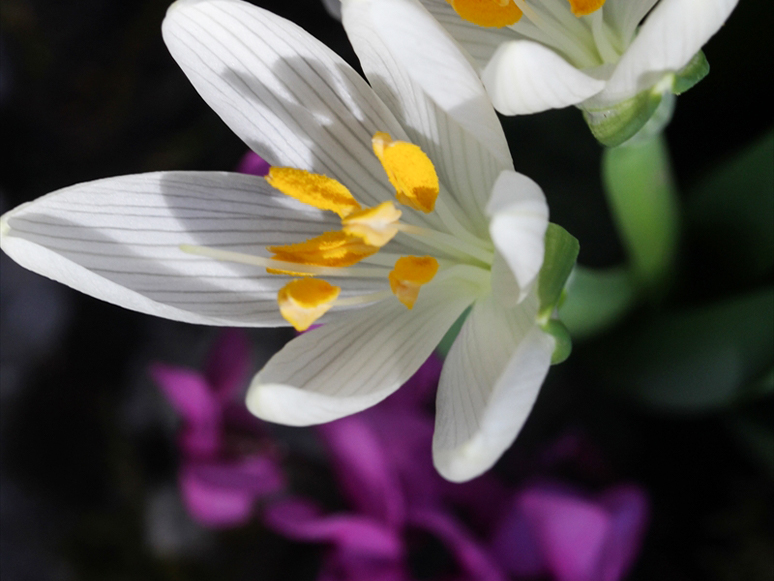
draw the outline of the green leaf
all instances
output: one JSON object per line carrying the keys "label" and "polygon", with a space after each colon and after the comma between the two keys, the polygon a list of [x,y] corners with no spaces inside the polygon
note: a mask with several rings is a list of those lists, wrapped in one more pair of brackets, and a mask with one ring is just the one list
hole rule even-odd
{"label": "green leaf", "polygon": [[677,249],[679,223],[677,197],[673,180],[667,147],[663,135],[658,135],[631,145],[604,150],[602,161],[602,174],[604,187],[619,234],[627,251],[635,282],[649,292],[660,290],[671,274]]}
{"label": "green leaf", "polygon": [[774,131],[770,130],[765,136],[749,146],[729,161],[723,164],[703,180],[690,192],[686,209],[687,220],[693,233],[699,236],[701,244],[710,249],[718,263],[718,270],[738,278],[747,279],[759,277],[774,268],[774,176]]}
{"label": "green leaf", "polygon": [[672,92],[678,96],[691,88],[705,77],[709,73],[710,67],[704,53],[700,50],[681,70],[676,73],[672,85]]}
{"label": "green leaf", "polygon": [[774,287],[751,294],[693,309],[671,313],[651,320],[639,328],[600,347],[596,353],[601,370],[617,385],[631,396],[653,407],[678,411],[709,411],[765,394],[767,375],[774,362]]}
{"label": "green leaf", "polygon": [[539,318],[546,321],[559,302],[567,280],[576,262],[579,251],[579,241],[561,227],[550,222],[545,235],[545,253],[544,262],[538,277]]}

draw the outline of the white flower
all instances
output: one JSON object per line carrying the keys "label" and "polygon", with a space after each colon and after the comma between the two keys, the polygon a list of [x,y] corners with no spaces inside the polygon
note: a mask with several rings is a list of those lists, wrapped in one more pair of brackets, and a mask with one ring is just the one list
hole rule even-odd
{"label": "white flower", "polygon": [[[375,7],[386,37],[420,37],[425,33],[418,24],[406,20],[411,1],[420,1],[471,55],[497,110],[506,115],[526,114],[576,105],[588,112],[609,115],[607,111],[649,89],[680,92],[688,87],[672,87],[672,78],[695,58],[706,64],[698,52],[729,16],[739,0],[567,0],[384,0],[381,6]],[[403,50],[413,49],[410,43]]]}
{"label": "white flower", "polygon": [[[449,354],[439,386],[434,452],[437,469],[450,480],[466,480],[488,469],[515,438],[531,408],[548,369],[555,340],[538,326],[536,280],[544,258],[548,209],[537,184],[514,171],[505,139],[484,89],[470,64],[421,7],[411,17],[427,21],[428,41],[445,52],[407,61],[405,54],[392,52],[372,19],[370,0],[350,4],[344,11],[345,24],[357,31],[351,38],[373,88],[330,50],[289,21],[239,0],[180,0],[170,7],[162,29],[166,45],[203,98],[250,147],[274,166],[269,179],[219,172],[162,172],[105,179],[65,188],[10,211],[0,221],[0,243],[4,251],[23,266],[96,297],[141,312],[194,323],[246,326],[287,325],[281,313],[301,329],[321,315],[325,324],[296,338],[275,355],[252,382],[247,405],[258,417],[294,426],[326,422],[369,407],[392,393],[418,369],[457,318],[470,307],[470,313]],[[329,252],[319,240],[293,246],[318,235],[345,242],[347,257]],[[316,277],[269,274],[266,268]]]}

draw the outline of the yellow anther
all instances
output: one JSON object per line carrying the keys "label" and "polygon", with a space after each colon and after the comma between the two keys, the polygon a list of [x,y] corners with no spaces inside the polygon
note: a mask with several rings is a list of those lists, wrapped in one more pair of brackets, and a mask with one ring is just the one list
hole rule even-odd
{"label": "yellow anther", "polygon": [[439,190],[438,178],[432,162],[419,146],[406,142],[392,139],[388,133],[378,132],[371,138],[374,151],[384,168],[390,181],[396,190],[396,197],[399,202],[426,213],[433,210]]}
{"label": "yellow anther", "polygon": [[340,293],[340,287],[336,287],[321,279],[305,278],[294,280],[285,285],[278,293],[277,299],[281,315],[298,331],[304,331],[329,310]]}
{"label": "yellow anther", "polygon": [[601,8],[605,4],[605,0],[568,0],[573,14],[578,17],[589,15]]}
{"label": "yellow anther", "polygon": [[353,265],[363,259],[376,253],[380,248],[365,243],[360,237],[340,231],[326,232],[319,236],[300,243],[281,246],[271,246],[266,249],[275,254],[274,259],[282,261],[315,266],[344,267]]}
{"label": "yellow anther", "polygon": [[393,203],[388,201],[373,208],[369,208],[355,212],[342,219],[343,231],[359,237],[367,244],[372,246],[381,247],[388,243],[398,233],[398,221],[402,214]]}
{"label": "yellow anther", "polygon": [[419,257],[415,256],[406,256],[398,259],[388,277],[392,291],[396,296],[408,309],[412,309],[414,304],[417,299],[421,286],[431,281],[437,273],[439,266],[437,260],[430,256]]}
{"label": "yellow anther", "polygon": [[522,16],[522,12],[512,0],[447,0],[462,19],[484,27],[489,27],[500,28],[514,24],[518,22]]}
{"label": "yellow anther", "polygon": [[321,174],[314,174],[300,169],[284,167],[271,167],[268,174],[265,178],[269,184],[283,193],[313,207],[323,210],[335,211],[342,218],[362,208],[346,187],[336,180]]}

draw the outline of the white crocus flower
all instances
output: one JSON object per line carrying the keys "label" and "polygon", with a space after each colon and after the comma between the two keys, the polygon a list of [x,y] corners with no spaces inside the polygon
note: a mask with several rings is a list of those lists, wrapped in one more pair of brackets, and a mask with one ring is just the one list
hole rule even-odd
{"label": "white crocus flower", "polygon": [[[650,117],[663,93],[684,91],[708,71],[700,48],[721,28],[739,0],[548,0],[416,0],[421,2],[469,53],[476,64],[497,110],[506,115],[528,114],[573,105],[583,108],[592,129],[601,141],[619,142],[636,131]],[[406,21],[408,1],[385,0],[378,14],[386,36],[423,36],[421,26]],[[623,117],[617,124],[627,127],[607,128],[612,116]],[[649,100],[646,90],[655,93]],[[682,72],[685,78],[674,81]],[[403,50],[412,50],[410,43]]]}
{"label": "white crocus flower", "polygon": [[434,448],[436,467],[446,478],[466,481],[490,467],[515,438],[531,408],[550,365],[555,340],[538,325],[536,280],[544,258],[548,211],[542,191],[534,182],[515,172],[499,122],[474,69],[429,14],[419,8],[411,17],[427,23],[426,39],[444,52],[407,60],[384,41],[368,0],[347,5],[344,20],[372,87],[335,54],[291,22],[240,0],[181,0],[171,5],[162,28],[168,48],[203,98],[250,147],[274,166],[268,178],[216,172],[162,172],[104,179],[59,190],[5,214],[0,225],[2,249],[21,265],[96,297],[141,312],[194,323],[246,326],[308,325],[318,317],[325,324],[292,340],[255,376],[248,394],[247,405],[260,418],[293,426],[328,422],[371,406],[392,393],[416,371],[455,321],[470,307],[470,313],[449,354],[440,382]]}

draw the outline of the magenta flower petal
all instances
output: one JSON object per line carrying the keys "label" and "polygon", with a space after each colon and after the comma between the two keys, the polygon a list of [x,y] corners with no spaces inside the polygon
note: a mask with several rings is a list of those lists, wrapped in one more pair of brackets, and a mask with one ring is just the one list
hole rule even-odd
{"label": "magenta flower petal", "polygon": [[211,390],[216,393],[221,402],[226,401],[238,395],[238,391],[246,387],[252,370],[249,339],[243,329],[227,329],[221,334],[210,352],[204,373]]}
{"label": "magenta flower petal", "polygon": [[220,406],[204,377],[197,372],[184,368],[158,363],[150,366],[150,374],[153,379],[161,388],[170,403],[181,416],[185,422],[199,424],[208,424],[217,423],[220,412]]}
{"label": "magenta flower petal", "polygon": [[498,563],[507,571],[519,577],[535,577],[544,575],[546,571],[545,562],[540,550],[540,546],[529,521],[519,505],[520,496],[518,494],[512,501],[508,510],[503,517],[492,538],[492,550]]}
{"label": "magenta flower petal", "polygon": [[476,541],[464,527],[448,514],[437,510],[417,510],[410,513],[409,518],[410,524],[429,532],[444,542],[454,557],[461,570],[462,574],[459,579],[482,581],[502,581],[506,579],[505,574],[484,547]]}
{"label": "magenta flower petal", "polygon": [[633,564],[640,550],[645,532],[649,519],[649,502],[643,490],[635,485],[622,485],[603,494],[599,502],[608,510],[612,517],[612,527],[599,559],[597,578],[601,581],[617,581],[625,576]]}
{"label": "magenta flower petal", "polygon": [[270,166],[269,163],[252,151],[248,151],[241,159],[237,167],[237,172],[260,176],[264,176],[268,174]]}
{"label": "magenta flower petal", "polygon": [[270,459],[259,457],[251,457],[229,462],[190,462],[183,465],[178,476],[184,501],[191,515],[204,525],[214,527],[228,527],[243,524],[250,519],[254,502],[259,498],[277,491],[284,485],[284,478],[278,467]]}
{"label": "magenta flower petal", "polygon": [[400,560],[375,558],[340,550],[335,550],[330,552],[324,561],[320,572],[316,581],[413,581]]}
{"label": "magenta flower petal", "polygon": [[326,441],[331,453],[333,466],[337,473],[340,487],[354,509],[389,526],[400,526],[405,518],[404,498],[397,475],[385,455],[382,443],[377,438],[368,422],[368,415],[359,414],[319,426],[318,429]]}
{"label": "magenta flower petal", "polygon": [[535,536],[548,569],[558,581],[592,581],[595,570],[605,542],[612,529],[612,517],[603,507],[579,497],[559,491],[545,489],[536,487],[521,493],[520,505]]}
{"label": "magenta flower petal", "polygon": [[333,543],[340,550],[354,554],[387,559],[396,559],[402,556],[402,544],[395,531],[372,519],[347,514],[326,516],[322,515],[316,505],[303,499],[290,499],[275,503],[266,508],[265,522],[268,527],[294,540],[323,542]]}

